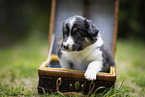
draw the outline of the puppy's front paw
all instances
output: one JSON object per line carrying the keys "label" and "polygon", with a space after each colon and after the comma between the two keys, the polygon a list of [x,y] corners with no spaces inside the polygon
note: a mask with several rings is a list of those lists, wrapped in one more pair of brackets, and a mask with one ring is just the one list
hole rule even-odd
{"label": "puppy's front paw", "polygon": [[87,70],[84,75],[87,80],[93,80],[91,81],[96,80],[96,78],[97,72],[92,70]]}

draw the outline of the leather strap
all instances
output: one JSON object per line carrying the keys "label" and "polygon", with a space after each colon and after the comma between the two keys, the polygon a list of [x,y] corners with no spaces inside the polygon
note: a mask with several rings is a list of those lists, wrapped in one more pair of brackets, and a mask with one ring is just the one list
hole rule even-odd
{"label": "leather strap", "polygon": [[73,92],[69,92],[61,93],[59,89],[60,84],[61,86],[62,81],[61,77],[57,79],[56,82],[56,91],[61,94],[64,95],[72,95],[70,96],[76,95],[85,97],[86,96],[87,97],[91,95],[93,90],[94,90],[95,84],[93,81],[89,84],[89,91],[87,95],[84,95],[80,93]]}
{"label": "leather strap", "polygon": [[59,92],[61,92],[59,90],[59,86],[60,86],[62,81],[61,78],[58,78],[56,82],[56,91]]}

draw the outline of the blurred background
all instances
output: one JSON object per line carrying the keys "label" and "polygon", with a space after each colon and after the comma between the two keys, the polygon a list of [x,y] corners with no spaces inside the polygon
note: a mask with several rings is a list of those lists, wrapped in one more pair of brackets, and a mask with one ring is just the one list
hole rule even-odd
{"label": "blurred background", "polygon": [[[16,88],[15,91],[11,92],[12,88],[14,90],[12,86],[16,86],[22,91],[24,91],[24,95],[29,95],[37,93],[38,75],[38,71],[37,73],[38,68],[42,62],[46,60],[48,52],[48,34],[50,14],[50,8],[51,0],[0,0],[0,94],[13,96],[13,95],[17,94],[21,95],[21,92],[19,93]],[[132,95],[144,95],[145,88],[145,0],[137,0],[133,1],[129,0],[119,0],[119,12],[118,25],[117,46],[115,58],[117,71],[117,80],[116,84],[119,85],[124,79],[124,87],[123,89],[129,96],[131,92]],[[25,87],[22,89],[19,87]],[[31,88],[31,92],[29,91]]]}
{"label": "blurred background", "polygon": [[14,43],[18,43],[16,42],[20,40],[24,40],[32,33],[38,33],[46,38],[47,38],[48,34],[49,21],[50,11],[50,0],[21,0],[23,1],[15,0],[14,1],[8,0],[0,0],[0,36],[0,47],[6,47]]}
{"label": "blurred background", "polygon": [[[50,9],[51,0],[20,0],[22,1],[16,0],[12,0],[14,1],[8,0],[0,0],[0,43],[0,47],[5,47],[17,42],[17,41],[21,40],[25,40],[29,35],[33,33],[37,33],[43,37],[43,38],[47,38],[48,34],[49,25]],[[144,29],[145,25],[145,18],[144,20],[145,14],[145,1],[143,0],[138,0],[134,2],[133,2],[126,0],[120,0],[118,27],[118,38],[126,39],[132,37],[136,39],[141,39],[145,40],[145,33]]]}
{"label": "blurred background", "polygon": [[[38,33],[44,37],[47,38],[48,34],[49,21],[50,13],[50,8],[51,0],[20,0],[22,1],[16,0],[12,0],[14,1],[8,0],[0,0],[0,43],[0,47],[5,47],[17,42],[17,41],[26,39],[31,33]],[[132,37],[133,37],[136,39],[141,39],[145,40],[145,34],[144,30],[145,24],[145,18],[144,20],[145,14],[144,15],[145,9],[145,1],[143,0],[138,0],[134,2],[132,2],[125,0],[120,0],[119,16],[118,25],[118,38],[121,38],[126,39]]]}

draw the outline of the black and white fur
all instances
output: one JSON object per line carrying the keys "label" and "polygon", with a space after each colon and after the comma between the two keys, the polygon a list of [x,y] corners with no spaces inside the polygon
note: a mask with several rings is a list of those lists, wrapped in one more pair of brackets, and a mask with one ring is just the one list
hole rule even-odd
{"label": "black and white fur", "polygon": [[86,79],[91,80],[96,80],[96,76],[99,71],[101,71],[108,72],[111,65],[113,66],[115,65],[114,60],[114,59],[111,53],[108,49],[104,44],[100,34],[94,23],[93,23],[89,20],[81,16],[73,16],[66,20],[63,25],[63,40],[60,47],[58,51],[59,61],[63,69],[64,68],[78,70],[82,71],[86,71],[84,75]]}

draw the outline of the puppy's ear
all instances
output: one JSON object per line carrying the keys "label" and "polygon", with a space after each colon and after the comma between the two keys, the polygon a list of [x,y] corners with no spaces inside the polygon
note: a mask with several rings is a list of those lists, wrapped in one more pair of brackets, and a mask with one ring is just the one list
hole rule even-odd
{"label": "puppy's ear", "polygon": [[86,29],[87,29],[89,34],[94,37],[96,37],[97,36],[99,31],[95,25],[95,24],[90,21],[91,20],[85,19]]}
{"label": "puppy's ear", "polygon": [[85,18],[85,24],[87,29],[89,29],[90,20],[89,20]]}

